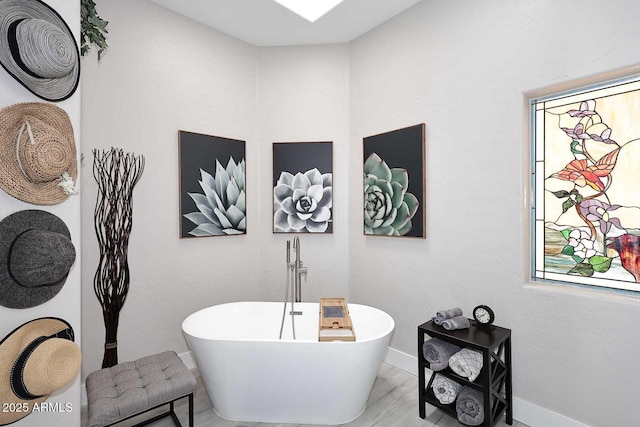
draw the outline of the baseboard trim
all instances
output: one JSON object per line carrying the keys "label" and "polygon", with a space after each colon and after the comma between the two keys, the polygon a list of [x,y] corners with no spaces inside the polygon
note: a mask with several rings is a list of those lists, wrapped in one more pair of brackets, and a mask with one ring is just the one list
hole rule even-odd
{"label": "baseboard trim", "polygon": [[513,406],[514,418],[521,422],[533,427],[537,426],[552,427],[591,427],[588,425],[568,417],[519,398],[513,397]]}
{"label": "baseboard trim", "polygon": [[383,361],[416,376],[418,375],[418,362],[417,357],[412,356],[395,349],[389,347],[386,355]]}
{"label": "baseboard trim", "polygon": [[[513,399],[513,409],[514,419],[532,427],[540,426],[549,427],[589,427],[588,425],[532,403],[514,396]],[[384,361],[396,367],[414,375],[418,374],[418,362],[417,357],[410,355],[389,347]]]}
{"label": "baseboard trim", "polygon": [[[540,426],[551,427],[589,427],[588,425],[532,403],[514,396],[513,399],[513,407],[514,419],[519,421],[532,427]],[[385,362],[411,374],[417,375],[418,371],[418,361],[416,357],[389,347],[384,359]],[[189,351],[179,355],[186,367],[192,371],[197,372],[197,368],[193,354]],[[83,407],[87,404],[86,388],[84,382],[81,386],[81,403]]]}

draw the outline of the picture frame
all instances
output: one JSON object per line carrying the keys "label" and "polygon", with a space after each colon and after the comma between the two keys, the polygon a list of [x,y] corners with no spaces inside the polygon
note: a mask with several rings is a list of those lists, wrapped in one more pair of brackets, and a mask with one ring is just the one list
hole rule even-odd
{"label": "picture frame", "polygon": [[246,174],[245,170],[246,148],[246,141],[179,130],[179,162],[180,238],[240,235],[247,233],[246,212]]}
{"label": "picture frame", "polygon": [[315,233],[326,234],[333,233],[333,191],[332,178],[333,164],[333,142],[329,141],[319,142],[273,142],[273,233]]}
{"label": "picture frame", "polygon": [[415,125],[363,138],[363,207],[364,211],[363,232],[365,236],[384,236],[426,238],[426,214],[425,123]]}

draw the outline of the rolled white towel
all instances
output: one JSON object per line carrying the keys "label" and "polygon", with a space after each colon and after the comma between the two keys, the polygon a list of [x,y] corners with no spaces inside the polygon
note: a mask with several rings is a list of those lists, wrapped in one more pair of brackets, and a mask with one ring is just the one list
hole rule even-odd
{"label": "rolled white towel", "polygon": [[451,356],[448,363],[450,369],[451,369],[460,376],[468,378],[470,381],[474,381],[480,373],[483,365],[483,357],[481,352],[467,348],[464,348]]}
{"label": "rolled white towel", "polygon": [[445,404],[453,403],[464,386],[440,374],[436,374],[434,380],[432,384],[432,389],[436,398],[437,398],[440,403]]}

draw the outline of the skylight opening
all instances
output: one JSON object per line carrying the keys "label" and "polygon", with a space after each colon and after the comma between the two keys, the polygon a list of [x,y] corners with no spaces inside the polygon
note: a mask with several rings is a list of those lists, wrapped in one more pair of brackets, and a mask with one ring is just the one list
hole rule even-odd
{"label": "skylight opening", "polygon": [[312,23],[319,19],[344,0],[273,0]]}

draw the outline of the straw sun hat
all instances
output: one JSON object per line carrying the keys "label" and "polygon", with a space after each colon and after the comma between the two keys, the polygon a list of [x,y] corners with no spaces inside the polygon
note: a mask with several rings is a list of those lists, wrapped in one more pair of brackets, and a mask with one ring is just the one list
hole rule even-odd
{"label": "straw sun hat", "polygon": [[3,426],[17,421],[29,415],[34,410],[34,404],[40,404],[46,400],[51,393],[64,387],[75,377],[79,370],[81,362],[81,352],[79,346],[73,342],[74,334],[72,327],[62,319],[48,317],[33,320],[21,325],[0,341],[0,401],[7,410],[0,411],[0,425]]}
{"label": "straw sun hat", "polygon": [[7,72],[26,88],[40,98],[50,101],[59,101],[70,97],[75,91],[78,85],[80,73],[79,50],[72,33],[67,24],[55,10],[40,0],[0,0],[0,62]]}
{"label": "straw sun hat", "polygon": [[67,199],[70,194],[75,194],[74,183],[77,177],[77,168],[76,149],[72,124],[66,112],[53,104],[38,102],[13,104],[0,110],[0,188],[12,196],[29,203],[40,205],[52,205],[60,203]]}
{"label": "straw sun hat", "polygon": [[71,267],[75,261],[76,253],[74,246],[70,239],[70,233],[64,222],[56,216],[48,212],[39,210],[27,210],[14,213],[0,221],[0,305],[10,308],[22,309],[37,306],[54,297],[63,287]]}

